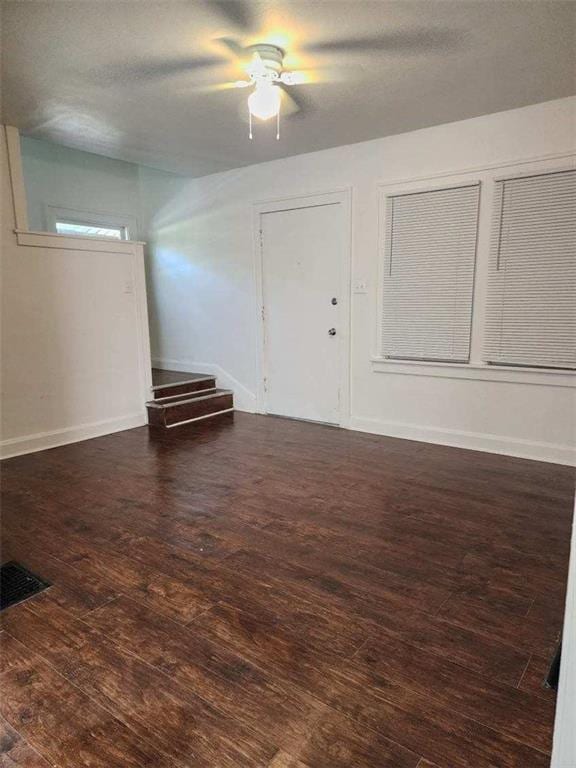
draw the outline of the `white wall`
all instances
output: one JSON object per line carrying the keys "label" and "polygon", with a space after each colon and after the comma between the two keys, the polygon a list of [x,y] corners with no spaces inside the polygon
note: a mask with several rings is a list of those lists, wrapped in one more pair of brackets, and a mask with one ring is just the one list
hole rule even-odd
{"label": "white wall", "polygon": [[[29,228],[34,231],[47,231],[50,227],[50,207],[69,209],[91,213],[113,214],[128,225],[131,239],[144,241],[146,261],[149,265],[156,238],[155,229],[166,227],[169,222],[169,201],[181,193],[186,182],[185,177],[155,169],[61,146],[53,143],[21,136],[22,165],[26,191]],[[152,331],[160,327],[160,323],[156,316],[156,287],[153,279],[155,272],[147,269],[147,292]]]}
{"label": "white wall", "polygon": [[374,372],[370,359],[374,353],[378,260],[377,233],[377,184],[571,152],[575,150],[576,99],[565,99],[382,139],[286,159],[192,180],[166,207],[165,221],[155,227],[155,247],[150,269],[155,288],[156,313],[153,334],[153,358],[169,366],[220,370],[227,385],[235,386],[241,407],[255,408],[258,376],[257,311],[254,275],[253,202],[276,198],[325,192],[344,187],[353,188],[353,282],[367,281],[369,294],[354,294],[352,307],[351,426],[358,429],[550,460],[572,462],[575,438],[576,404],[574,388],[504,382],[465,380]]}
{"label": "white wall", "polygon": [[6,144],[3,126],[0,135],[1,208],[2,348],[1,383],[2,394],[0,451],[3,457],[132,427],[146,424],[144,403],[147,396],[150,377],[144,278],[144,262],[141,246],[122,243],[118,253],[73,248],[75,241],[71,238],[52,238],[60,247],[37,247],[17,245],[13,203],[7,168]]}
{"label": "white wall", "polygon": [[576,764],[576,732],[574,728],[574,713],[576,709],[576,506],[575,504],[571,542],[571,552],[569,564],[564,619],[564,624],[562,632],[562,649],[559,685],[558,689],[551,768],[574,768]]}

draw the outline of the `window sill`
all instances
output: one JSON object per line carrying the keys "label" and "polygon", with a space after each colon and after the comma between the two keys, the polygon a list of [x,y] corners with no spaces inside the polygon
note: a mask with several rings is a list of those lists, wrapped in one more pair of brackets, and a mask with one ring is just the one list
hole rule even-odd
{"label": "window sill", "polygon": [[480,364],[476,363],[440,363],[424,361],[399,361],[376,357],[372,357],[371,361],[373,372],[403,375],[414,375],[455,379],[466,379],[480,381],[490,381],[576,388],[576,372],[566,371],[547,370],[535,368],[521,368]]}
{"label": "window sill", "polygon": [[98,238],[86,236],[76,236],[66,235],[50,232],[39,232],[15,229],[18,246],[40,247],[79,251],[79,250],[115,253],[134,253],[134,246],[143,246],[143,242],[124,240],[116,240],[109,238]]}

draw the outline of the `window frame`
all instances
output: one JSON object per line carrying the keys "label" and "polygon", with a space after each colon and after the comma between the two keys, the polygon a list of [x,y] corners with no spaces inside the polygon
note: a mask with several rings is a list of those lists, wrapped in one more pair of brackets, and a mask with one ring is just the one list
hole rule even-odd
{"label": "window frame", "polygon": [[[127,240],[127,228],[123,226],[116,226],[109,224],[95,224],[84,222],[73,221],[68,218],[65,220],[61,216],[56,222],[56,230],[57,234],[69,236],[75,236],[91,238],[107,238],[118,241]],[[105,230],[118,232],[119,236],[117,237],[99,232],[94,233],[78,231],[62,231],[58,228],[61,226],[82,227],[101,230]]]}
{"label": "window frame", "polygon": [[[371,364],[373,372],[434,376],[446,378],[483,380],[576,387],[576,371],[558,369],[486,363],[483,358],[493,202],[497,182],[506,179],[576,169],[576,154],[568,153],[554,157],[493,164],[481,167],[379,183],[376,185],[378,210],[377,237],[377,286],[372,312],[373,339],[372,344]],[[471,328],[470,355],[468,362],[441,362],[421,360],[394,360],[383,356],[382,320],[384,307],[384,272],[386,261],[386,217],[389,211],[388,199],[401,194],[433,191],[450,187],[467,186],[474,183],[480,184],[480,198]]]}
{"label": "window frame", "polygon": [[[512,182],[517,180],[530,179],[541,177],[553,176],[560,173],[576,172],[576,165],[569,165],[565,167],[518,173],[510,173],[494,176],[493,181],[493,186],[495,194],[498,185],[502,184],[502,195],[501,202],[497,204],[498,212],[498,217],[493,204],[492,213],[492,227],[491,232],[498,250],[497,262],[500,263],[500,250],[502,246],[502,237],[504,222],[504,199],[506,182]],[[488,340],[485,334],[483,341],[483,362],[490,367],[499,366],[506,366],[523,370],[529,368],[536,370],[567,372],[576,373],[576,368],[570,367],[535,365],[507,362],[500,363],[487,359],[487,348]],[[491,245],[488,256],[489,262],[494,256]],[[494,266],[489,263],[489,270]],[[500,266],[495,269],[500,273]],[[488,281],[491,275],[487,275]]]}
{"label": "window frame", "polygon": [[[379,306],[379,314],[380,324],[377,351],[382,360],[401,363],[405,362],[426,363],[468,364],[471,360],[472,348],[471,344],[475,289],[478,252],[478,240],[480,208],[482,196],[482,184],[480,180],[469,179],[465,181],[459,180],[455,183],[444,183],[401,191],[396,189],[385,193],[383,202],[384,206],[383,216],[379,220],[379,238],[381,245],[379,256],[380,261],[383,262],[379,278],[379,288],[382,300]],[[390,238],[387,229],[387,224],[393,212],[394,200],[400,197],[451,190],[473,188],[478,187],[478,214],[476,226],[476,240],[473,264],[472,293],[470,311],[470,341],[467,361],[406,358],[384,356],[382,352],[384,345],[383,318],[386,301],[385,294],[387,263],[387,255],[391,246]]]}
{"label": "window frame", "polygon": [[[135,241],[132,237],[138,230],[136,218],[129,216],[120,216],[113,213],[74,209],[46,204],[45,209],[45,221],[48,232],[62,236],[83,238],[88,240],[103,239],[115,242],[124,242]],[[119,229],[123,232],[124,236],[120,238],[115,238],[97,235],[81,234],[58,233],[56,227],[58,222],[114,229]]]}

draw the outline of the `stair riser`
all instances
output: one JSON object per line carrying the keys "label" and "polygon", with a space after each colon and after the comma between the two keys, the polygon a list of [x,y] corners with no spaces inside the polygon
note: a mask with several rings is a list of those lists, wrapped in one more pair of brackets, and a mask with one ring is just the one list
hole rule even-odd
{"label": "stair riser", "polygon": [[162,387],[154,390],[154,399],[171,396],[179,395],[196,392],[203,390],[215,388],[216,384],[215,378],[211,378],[195,382],[184,383],[180,385]]}
{"label": "stair riser", "polygon": [[169,404],[162,408],[148,407],[149,424],[155,426],[160,426],[164,427],[215,413],[233,408],[233,398],[232,394],[223,394],[215,397],[207,397],[206,399],[194,400],[190,402]]}

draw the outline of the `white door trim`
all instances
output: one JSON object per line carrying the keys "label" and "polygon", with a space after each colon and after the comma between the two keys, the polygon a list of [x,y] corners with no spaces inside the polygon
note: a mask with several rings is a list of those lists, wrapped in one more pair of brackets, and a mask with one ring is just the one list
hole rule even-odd
{"label": "white door trim", "polygon": [[265,395],[266,359],[262,241],[261,237],[262,225],[261,218],[263,214],[325,205],[340,204],[344,215],[345,244],[342,252],[340,302],[340,324],[338,336],[340,348],[339,385],[339,412],[338,425],[347,429],[350,419],[350,361],[351,339],[351,270],[352,238],[352,188],[342,188],[322,193],[259,201],[253,205],[254,273],[257,313],[257,340],[256,373],[257,388],[256,397],[256,412],[265,413]]}

